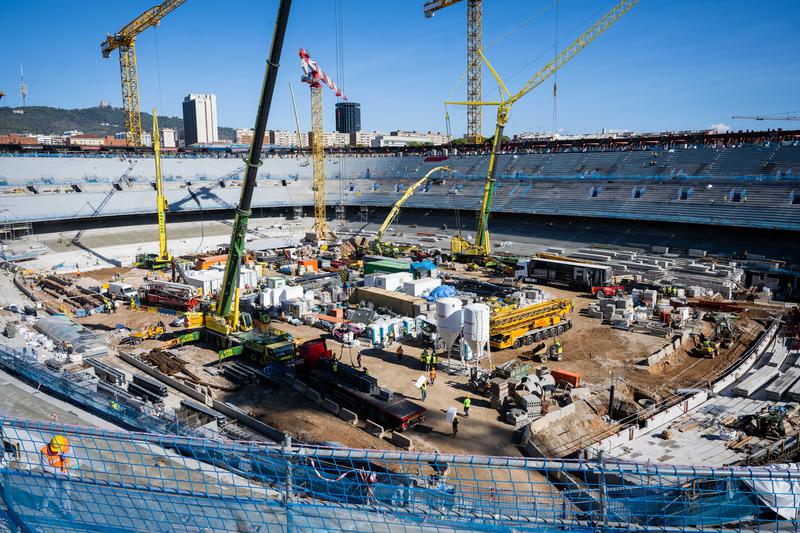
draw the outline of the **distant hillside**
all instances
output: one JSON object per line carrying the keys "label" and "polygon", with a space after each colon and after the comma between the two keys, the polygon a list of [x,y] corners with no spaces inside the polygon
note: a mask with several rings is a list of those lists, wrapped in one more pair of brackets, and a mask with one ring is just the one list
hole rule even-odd
{"label": "distant hillside", "polygon": [[[0,134],[13,133],[60,134],[67,131],[76,130],[89,134],[110,135],[123,131],[123,116],[121,108],[109,107],[95,107],[83,109],[62,109],[43,106],[29,106],[24,109],[24,114],[14,114],[11,107],[0,107]],[[179,132],[180,137],[183,137],[183,119],[176,117],[165,117],[159,116],[159,127],[176,128]],[[141,112],[143,129],[148,131],[152,129],[152,117],[149,113]],[[219,138],[233,139],[234,128],[219,127]]]}

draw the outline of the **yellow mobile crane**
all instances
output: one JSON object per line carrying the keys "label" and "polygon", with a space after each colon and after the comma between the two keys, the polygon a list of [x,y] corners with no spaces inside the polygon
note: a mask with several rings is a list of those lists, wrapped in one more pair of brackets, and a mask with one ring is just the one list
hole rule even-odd
{"label": "yellow mobile crane", "polygon": [[445,102],[451,105],[497,106],[496,125],[482,200],[481,209],[478,216],[478,225],[475,242],[471,243],[459,235],[453,238],[450,249],[454,256],[471,261],[481,261],[490,256],[488,221],[491,209],[492,197],[496,184],[496,166],[497,154],[500,150],[503,130],[508,121],[511,106],[546,80],[638,3],[640,0],[622,0],[539,71],[515,94],[510,93],[502,80],[481,51],[481,56],[502,90],[509,98],[499,101],[473,101]]}
{"label": "yellow mobile crane", "polygon": [[385,245],[381,242],[383,236],[397,216],[402,206],[414,193],[418,189],[426,182],[433,173],[440,171],[452,172],[453,170],[446,166],[437,166],[427,172],[423,177],[408,188],[394,205],[376,234],[375,238],[372,243],[372,247],[375,252],[379,254],[383,254]]}
{"label": "yellow mobile crane", "polygon": [[152,139],[154,151],[156,178],[157,210],[158,229],[159,237],[159,254],[142,254],[136,257],[136,266],[149,269],[156,270],[164,269],[170,266],[172,262],[172,257],[168,250],[167,243],[166,225],[165,214],[168,209],[168,203],[163,194],[162,174],[161,170],[160,147],[160,133],[158,125],[157,111],[154,107],[153,112]]}
{"label": "yellow mobile crane", "polygon": [[142,146],[142,129],[138,85],[137,62],[135,47],[135,39],[138,34],[152,26],[157,26],[165,16],[187,1],[185,0],[167,0],[149,9],[133,20],[113,35],[108,34],[106,40],[101,43],[102,56],[109,59],[111,52],[115,49],[119,49],[119,56],[122,92],[124,124],[129,146]]}

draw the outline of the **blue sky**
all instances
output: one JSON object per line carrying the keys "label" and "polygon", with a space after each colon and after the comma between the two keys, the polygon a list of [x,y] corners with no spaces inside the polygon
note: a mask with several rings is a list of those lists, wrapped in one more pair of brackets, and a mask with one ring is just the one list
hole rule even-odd
{"label": "blue sky", "polygon": [[[558,129],[566,133],[594,132],[607,128],[647,131],[702,129],[721,122],[739,129],[786,126],[791,123],[732,121],[730,115],[771,113],[800,110],[800,31],[800,2],[789,0],[645,0],[558,72]],[[465,67],[465,2],[439,12],[432,20],[422,16],[422,0],[342,0],[345,17],[343,37],[344,80],[337,80],[351,100],[362,104],[362,126],[367,130],[413,129],[445,131],[443,102],[450,97],[461,98],[467,90],[461,78]],[[275,0],[190,0],[164,20],[159,28],[146,30],[137,40],[142,109],[158,106],[161,114],[178,115],[183,96],[190,92],[215,92],[221,126],[252,127],[277,4]],[[0,90],[7,92],[3,105],[19,105],[19,62],[24,64],[30,104],[72,108],[93,106],[103,99],[120,106],[117,55],[103,60],[99,46],[106,33],[115,31],[158,0],[64,2],[5,0],[0,18]],[[552,57],[556,30],[556,9],[554,0],[484,0],[484,48],[513,92]],[[294,0],[269,128],[294,129],[288,82],[294,83],[302,129],[309,129],[308,89],[299,83],[298,47],[305,47],[334,78],[336,73],[336,48],[333,0]],[[511,133],[552,129],[552,84],[550,80],[515,105],[507,130]],[[562,0],[557,7],[561,47],[566,45],[614,2]],[[465,133],[464,110],[451,109],[453,134]],[[497,96],[497,86],[484,68],[484,97]],[[333,94],[326,94],[326,129],[333,129]],[[494,124],[493,110],[486,109],[483,121],[484,134],[489,134]]]}

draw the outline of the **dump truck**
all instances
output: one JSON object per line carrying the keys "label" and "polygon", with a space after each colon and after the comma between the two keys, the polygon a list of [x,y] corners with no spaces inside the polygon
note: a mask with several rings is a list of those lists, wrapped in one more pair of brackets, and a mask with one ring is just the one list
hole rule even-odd
{"label": "dump truck", "polygon": [[493,310],[490,322],[490,344],[493,349],[519,348],[525,345],[530,345],[543,339],[561,335],[572,327],[572,322],[566,317],[573,309],[572,301],[565,299],[557,299],[524,307],[500,307]]}

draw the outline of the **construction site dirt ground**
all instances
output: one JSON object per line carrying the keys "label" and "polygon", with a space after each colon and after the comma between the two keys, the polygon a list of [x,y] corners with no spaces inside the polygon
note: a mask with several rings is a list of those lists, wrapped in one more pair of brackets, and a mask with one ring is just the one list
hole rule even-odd
{"label": "construction site dirt ground", "polygon": [[[555,424],[545,432],[563,446],[588,432],[605,429],[606,401],[610,384],[619,380],[617,397],[630,411],[638,398],[668,396],[674,389],[708,381],[735,361],[758,334],[760,325],[753,321],[743,321],[744,337],[729,350],[724,350],[716,359],[701,359],[691,355],[692,340],[653,367],[641,367],[638,362],[668,343],[666,339],[615,329],[582,313],[595,299],[587,295],[552,287],[540,287],[552,297],[574,300],[575,308],[570,317],[574,327],[563,335],[564,361],[544,363],[549,367],[578,372],[589,395],[575,414],[580,419],[571,424]],[[361,348],[361,362],[383,386],[428,408],[426,421],[409,433],[418,449],[478,455],[520,455],[511,426],[501,421],[499,413],[490,407],[488,398],[473,395],[470,417],[462,417],[458,435],[455,439],[445,413],[450,406],[462,412],[463,400],[469,391],[467,376],[446,373],[446,360],[440,360],[437,382],[428,388],[427,398],[423,405],[414,381],[424,373],[419,364],[420,346],[405,344],[403,361],[398,362],[393,347],[387,350]],[[217,352],[206,345],[181,347],[176,353],[187,362],[186,368],[206,382],[218,386],[211,391],[215,398],[226,399],[265,422],[309,442],[336,441],[343,445],[392,450],[394,445],[353,427],[291,391],[250,385],[231,392],[235,387],[215,370]],[[131,310],[124,303],[115,313],[86,316],[77,321],[102,334],[116,347],[127,334],[116,329],[121,324],[133,331],[170,320],[169,316]],[[149,273],[141,269],[110,268],[81,273],[81,284],[92,282],[105,283],[118,273],[136,288]],[[329,335],[318,328],[275,322],[273,326],[292,333],[299,342]],[[492,352],[492,365],[516,358],[536,366],[542,364],[528,357],[528,348]],[[350,350],[329,339],[329,345],[345,363],[358,365],[358,350]],[[160,347],[160,341],[151,340],[135,347],[120,346],[127,351],[141,352]],[[169,333],[180,330],[168,327]]]}

